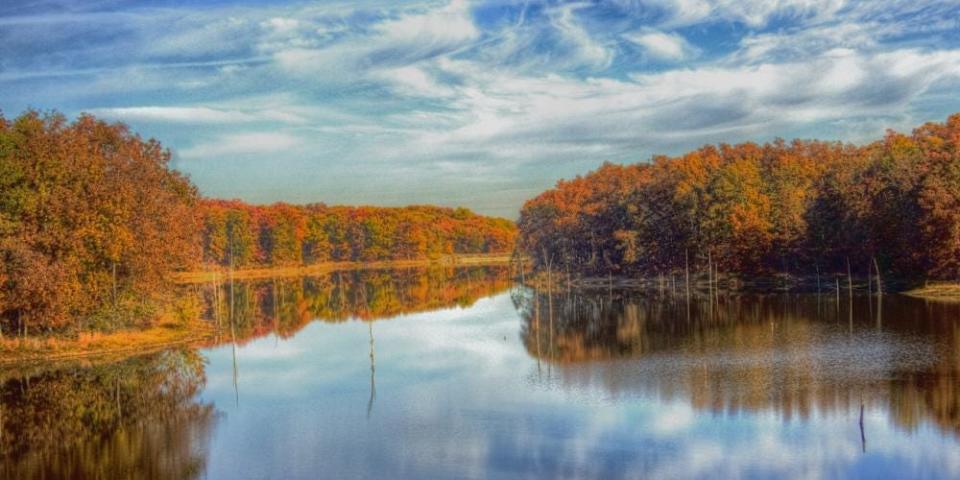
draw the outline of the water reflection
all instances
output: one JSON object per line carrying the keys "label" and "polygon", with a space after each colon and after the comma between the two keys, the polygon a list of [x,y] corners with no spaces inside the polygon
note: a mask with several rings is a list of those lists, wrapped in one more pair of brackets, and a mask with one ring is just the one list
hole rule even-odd
{"label": "water reflection", "polygon": [[206,319],[220,327],[217,342],[243,342],[269,334],[282,338],[291,337],[310,322],[316,320],[335,323],[355,319],[369,321],[401,315],[452,307],[468,307],[478,299],[507,289],[510,285],[507,267],[498,266],[463,268],[421,268],[343,271],[318,276],[261,280],[215,282],[208,285],[187,287],[203,298]]}
{"label": "water reflection", "polygon": [[807,295],[693,297],[689,303],[684,296],[648,296],[626,293],[588,295],[566,292],[551,294],[518,289],[513,301],[523,317],[522,341],[529,355],[550,363],[565,384],[599,385],[611,394],[652,393],[664,398],[684,398],[695,408],[719,414],[772,410],[785,419],[809,419],[814,412],[860,412],[872,406],[885,409],[898,426],[910,432],[926,420],[955,435],[960,434],[960,321],[960,305],[927,302],[903,296],[841,298]]}
{"label": "water reflection", "polygon": [[19,479],[40,478],[199,478],[206,467],[208,442],[217,418],[212,405],[195,400],[205,381],[202,358],[196,351],[174,350],[116,364],[77,369],[59,370],[21,376],[8,373],[0,388],[2,403],[2,437],[0,441],[0,468],[3,478]]}
{"label": "water reflection", "polygon": [[960,333],[960,306],[935,304],[889,295],[881,299],[806,295],[693,297],[628,293],[605,289],[595,295],[564,291],[552,295],[509,284],[504,268],[343,272],[314,278],[237,282],[189,288],[204,301],[210,321],[219,324],[220,337],[197,351],[173,351],[113,364],[30,373],[15,371],[2,378],[2,474],[7,478],[609,478],[955,478],[960,475]]}
{"label": "water reflection", "polygon": [[373,320],[448,307],[467,307],[478,299],[510,287],[505,267],[349,271],[304,278],[225,282],[209,285],[184,287],[183,295],[197,295],[206,306],[206,319],[218,326],[214,345],[225,344],[230,353],[231,401],[207,402],[199,398],[206,385],[205,357],[195,349],[174,350],[115,363],[32,370],[14,368],[0,374],[0,473],[3,478],[200,478],[206,474],[211,433],[225,407],[240,408],[242,379],[239,361],[243,345],[270,334],[277,341],[291,337],[315,319],[333,324],[355,319],[368,322],[369,346],[369,394],[367,418],[372,414],[376,397],[376,365]]}

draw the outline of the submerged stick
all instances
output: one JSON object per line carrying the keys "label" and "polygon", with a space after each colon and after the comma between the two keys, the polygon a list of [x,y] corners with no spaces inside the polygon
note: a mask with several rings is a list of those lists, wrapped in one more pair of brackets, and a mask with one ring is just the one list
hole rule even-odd
{"label": "submerged stick", "polygon": [[871,259],[873,260],[873,264],[876,270],[876,275],[877,291],[878,295],[882,295],[882,284],[880,271],[878,263],[875,256]]}
{"label": "submerged stick", "polygon": [[817,288],[817,294],[819,295],[821,292],[821,284],[820,271],[819,264],[817,264],[816,267]]}
{"label": "submerged stick", "polygon": [[847,274],[848,292],[852,299],[852,277],[851,268],[850,264],[849,257],[846,258]]}
{"label": "submerged stick", "polygon": [[835,276],[835,281],[836,285],[835,286],[836,300],[838,308],[839,308],[840,298],[839,294],[840,290],[839,283],[839,276]]}
{"label": "submerged stick", "polygon": [[864,416],[864,405],[861,400],[860,410],[859,425],[861,436],[862,448],[862,452],[865,453],[866,449],[865,443],[864,420],[863,422]]}

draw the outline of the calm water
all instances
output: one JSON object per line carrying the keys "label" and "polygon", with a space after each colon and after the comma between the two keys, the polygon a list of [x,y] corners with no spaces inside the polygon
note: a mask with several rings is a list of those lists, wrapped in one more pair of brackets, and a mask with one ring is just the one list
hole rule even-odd
{"label": "calm water", "polygon": [[809,295],[721,297],[715,301],[616,292],[539,294],[510,284],[502,269],[353,272],[315,278],[236,284],[231,287],[197,286],[186,292],[203,298],[210,321],[221,325],[221,336],[208,347],[139,357],[117,364],[43,371],[7,371],[2,389],[2,473],[13,478],[469,478],[959,478],[960,467],[960,307],[886,295],[883,300]]}

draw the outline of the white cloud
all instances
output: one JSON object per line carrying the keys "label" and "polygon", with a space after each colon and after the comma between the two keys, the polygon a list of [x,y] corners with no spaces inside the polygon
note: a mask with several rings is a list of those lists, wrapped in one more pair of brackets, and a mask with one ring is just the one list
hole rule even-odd
{"label": "white cloud", "polygon": [[280,110],[264,110],[250,111],[230,110],[198,106],[163,107],[159,106],[141,106],[139,107],[99,108],[90,110],[93,114],[129,121],[165,122],[186,123],[208,123],[219,124],[240,123],[260,121],[270,121],[294,123],[299,123],[305,120],[297,114]]}
{"label": "white cloud", "polygon": [[262,23],[266,26],[279,33],[290,33],[295,31],[300,27],[301,23],[299,20],[291,18],[274,17]]}
{"label": "white cloud", "polygon": [[414,45],[418,48],[447,48],[459,46],[478,37],[479,32],[469,15],[469,4],[464,0],[454,0],[442,8],[422,13],[404,15],[397,19],[382,23],[375,29],[383,35],[384,41],[391,44],[395,42],[402,46]]}
{"label": "white cloud", "polygon": [[297,137],[285,133],[265,132],[248,132],[244,133],[230,134],[223,135],[211,142],[201,144],[179,151],[180,157],[187,159],[214,159],[218,157],[229,156],[258,154],[288,152],[300,144],[301,140]]}
{"label": "white cloud", "polygon": [[[555,75],[537,77],[484,68],[474,62],[448,60],[436,63],[445,73],[464,79],[466,84],[457,88],[449,103],[457,114],[444,116],[445,123],[416,134],[410,146],[425,157],[480,156],[507,170],[522,162],[577,157],[592,159],[638,157],[682,143],[732,141],[815,123],[901,112],[937,82],[960,82],[960,51],[929,53],[907,49],[865,56],[852,50],[836,49],[806,61],[736,66],[718,65],[631,75],[628,80],[586,79]],[[387,157],[403,153],[382,152]]]}
{"label": "white cloud", "polygon": [[644,48],[649,55],[657,59],[673,61],[677,61],[682,60],[694,54],[697,50],[689,44],[682,36],[650,29],[645,29],[638,32],[632,32],[624,35],[624,38]]}

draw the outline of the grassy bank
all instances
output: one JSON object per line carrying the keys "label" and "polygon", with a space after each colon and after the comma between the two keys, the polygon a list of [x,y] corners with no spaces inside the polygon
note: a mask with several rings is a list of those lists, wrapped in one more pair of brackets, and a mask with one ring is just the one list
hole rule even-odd
{"label": "grassy bank", "polygon": [[84,332],[73,337],[47,336],[41,337],[33,336],[24,338],[10,337],[0,340],[0,366],[11,365],[27,365],[33,363],[62,362],[74,360],[99,360],[118,359],[141,354],[154,352],[180,345],[192,344],[208,338],[214,334],[213,329],[208,323],[198,319],[187,321],[161,321],[147,328],[106,333],[94,332]]}
{"label": "grassy bank", "polygon": [[196,297],[172,297],[165,300],[157,299],[156,313],[148,318],[127,323],[121,322],[111,330],[76,330],[54,331],[46,334],[22,336],[6,335],[0,340],[0,367],[22,367],[70,362],[109,361],[162,350],[180,345],[194,344],[210,337],[215,333],[211,324],[201,319],[203,307]]}
{"label": "grassy bank", "polygon": [[228,278],[239,280],[317,275],[331,272],[348,270],[406,268],[433,266],[446,266],[450,267],[467,266],[504,265],[509,264],[511,257],[507,254],[475,254],[473,255],[450,255],[432,259],[403,260],[368,262],[327,262],[304,266],[275,267],[263,268],[238,269],[231,272],[226,269],[183,272],[176,274],[175,278],[177,282],[189,284],[216,281],[222,281]]}

